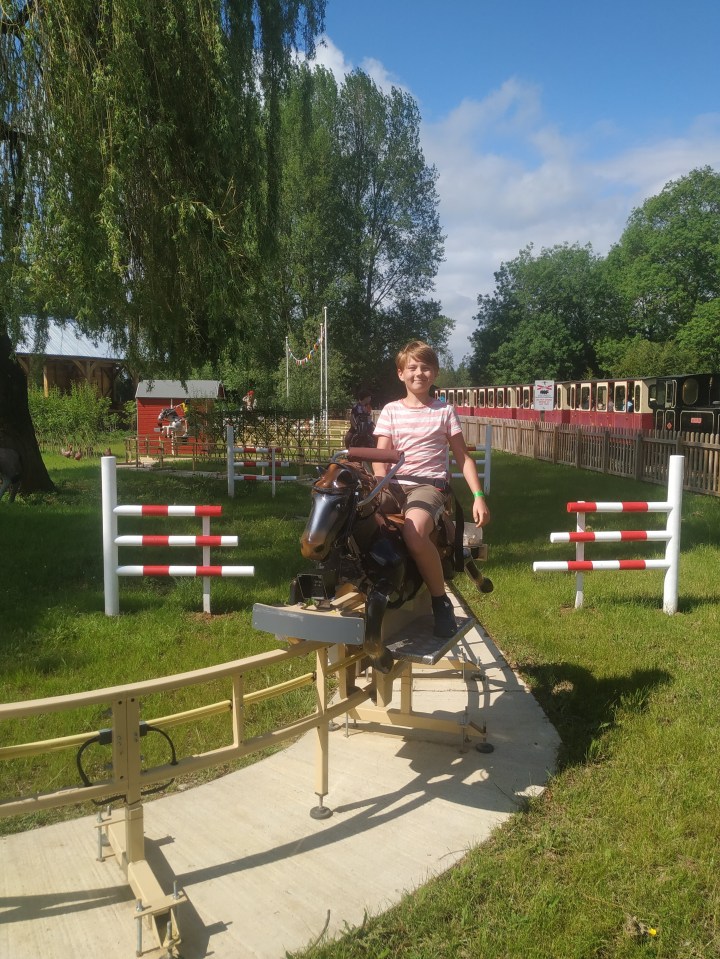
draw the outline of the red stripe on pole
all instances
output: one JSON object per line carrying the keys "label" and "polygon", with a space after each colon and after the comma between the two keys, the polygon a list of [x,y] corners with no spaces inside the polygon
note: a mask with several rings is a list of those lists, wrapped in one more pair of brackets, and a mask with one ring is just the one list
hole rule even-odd
{"label": "red stripe on pole", "polygon": [[642,570],[646,569],[646,560],[620,560],[619,562],[621,570]]}
{"label": "red stripe on pole", "polygon": [[[188,507],[193,511],[187,515],[206,516],[220,516],[222,513],[222,505],[199,505],[192,507]],[[172,507],[168,505],[141,505],[141,515],[148,516],[168,516]],[[182,507],[183,510],[189,508],[187,507]]]}
{"label": "red stripe on pole", "polygon": [[222,576],[223,567],[219,565],[214,565],[212,566],[198,566],[196,576]]}
{"label": "red stripe on pole", "polygon": [[[603,537],[591,531],[577,531],[568,533],[569,538],[569,542],[589,542],[602,541]],[[647,531],[620,531],[619,536],[620,540],[635,541],[644,541],[648,539],[648,535]],[[607,542],[612,541],[608,539]]]}
{"label": "red stripe on pole", "polygon": [[[189,546],[222,546],[222,535],[199,535],[192,538],[194,542],[186,544]],[[167,535],[143,535],[141,541],[141,546],[167,546],[170,544],[171,536]]]}
{"label": "red stripe on pole", "polygon": [[144,576],[166,576],[170,575],[170,566],[142,566]]}
{"label": "red stripe on pole", "polygon": [[[567,512],[572,513],[581,513],[594,512],[598,510],[598,501],[589,502],[571,502],[567,504]],[[631,512],[649,512],[648,502],[620,502],[618,510],[612,511]]]}

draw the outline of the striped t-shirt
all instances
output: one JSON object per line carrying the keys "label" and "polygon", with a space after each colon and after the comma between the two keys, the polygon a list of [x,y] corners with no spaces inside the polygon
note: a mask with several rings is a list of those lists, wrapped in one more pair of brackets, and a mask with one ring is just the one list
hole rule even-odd
{"label": "striped t-shirt", "polygon": [[407,407],[401,400],[389,403],[381,410],[375,429],[375,436],[385,436],[390,438],[393,448],[405,454],[405,461],[400,471],[401,475],[418,475],[442,479],[447,479],[447,454],[449,438],[463,431],[454,409],[440,400],[433,400],[431,405],[414,408]]}

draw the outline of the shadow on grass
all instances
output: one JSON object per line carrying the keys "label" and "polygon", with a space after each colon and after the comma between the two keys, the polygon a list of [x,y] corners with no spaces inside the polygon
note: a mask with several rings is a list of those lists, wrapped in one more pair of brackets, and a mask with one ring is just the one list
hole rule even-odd
{"label": "shadow on grass", "polygon": [[586,762],[597,748],[599,739],[615,726],[619,711],[639,714],[645,711],[653,690],[672,681],[672,674],[660,669],[636,670],[625,676],[614,676],[598,679],[588,670],[571,662],[536,664],[519,664],[519,668],[528,681],[533,693],[561,737],[562,744],[558,757],[558,770]]}

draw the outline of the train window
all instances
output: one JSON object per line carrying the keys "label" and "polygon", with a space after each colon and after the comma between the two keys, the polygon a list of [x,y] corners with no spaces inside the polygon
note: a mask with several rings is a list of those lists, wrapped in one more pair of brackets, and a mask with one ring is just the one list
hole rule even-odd
{"label": "train window", "polygon": [[641,385],[637,382],[634,387],[634,409],[635,413],[640,412],[641,404]]}
{"label": "train window", "polygon": [[556,409],[563,409],[563,388],[560,386],[556,386]]}
{"label": "train window", "polygon": [[697,379],[689,378],[683,382],[682,389],[682,401],[684,405],[693,405],[698,402],[699,392],[699,385]]}
{"label": "train window", "polygon": [[445,402],[447,402],[447,392],[444,388],[438,392],[438,398]]}
{"label": "train window", "polygon": [[479,408],[484,408],[486,404],[486,393],[485,389],[478,389],[477,404]]}
{"label": "train window", "polygon": [[664,405],[666,409],[670,409],[676,406],[676,380],[669,380],[664,385]]}
{"label": "train window", "polygon": [[597,407],[598,411],[605,411],[607,408],[607,400],[608,388],[606,384],[597,385]]}
{"label": "train window", "polygon": [[576,398],[576,387],[573,383],[570,388],[569,407],[573,410],[577,409]]}
{"label": "train window", "polygon": [[626,403],[626,384],[615,384],[614,403],[615,411],[620,412],[625,411]]}
{"label": "train window", "polygon": [[522,405],[525,410],[530,408],[530,387],[523,387],[522,390],[523,399],[522,401]]}
{"label": "train window", "polygon": [[505,392],[503,388],[498,388],[496,392],[496,406],[499,408],[503,408],[505,405],[505,401],[504,396]]}
{"label": "train window", "polygon": [[493,408],[495,407],[495,390],[491,388],[487,392],[487,403],[488,407]]}
{"label": "train window", "polygon": [[580,391],[580,410],[590,410],[590,385],[582,385]]}
{"label": "train window", "polygon": [[714,375],[710,378],[709,395],[709,401],[712,406],[720,406],[720,376]]}

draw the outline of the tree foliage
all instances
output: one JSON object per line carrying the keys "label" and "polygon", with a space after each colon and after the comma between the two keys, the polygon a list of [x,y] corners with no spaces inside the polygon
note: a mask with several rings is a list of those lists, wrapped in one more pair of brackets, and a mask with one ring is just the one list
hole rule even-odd
{"label": "tree foliage", "polygon": [[641,376],[720,370],[719,335],[717,316],[720,287],[720,175],[707,167],[667,184],[658,196],[652,197],[632,213],[622,237],[605,259],[595,256],[589,247],[560,245],[535,256],[529,246],[495,274],[496,288],[492,295],[479,297],[478,327],[473,336],[470,369],[475,381],[500,382],[532,380],[537,377],[569,379],[593,375]]}
{"label": "tree foliage", "polygon": [[652,341],[668,340],[691,318],[697,306],[720,296],[720,176],[707,166],[667,184],[658,195],[650,198],[632,213],[621,239],[608,255],[608,264],[615,286],[625,299],[627,329],[630,335],[638,334]]}
{"label": "tree foliage", "polygon": [[446,344],[451,322],[442,316],[439,305],[428,298],[444,250],[437,209],[436,170],[426,164],[419,141],[419,113],[414,99],[396,88],[385,94],[363,71],[352,72],[341,85],[326,70],[303,67],[298,69],[282,107],[284,156],[280,214],[282,251],[272,297],[276,313],[292,336],[312,342],[315,319],[327,305],[330,320],[332,351],[342,356],[344,373],[351,388],[362,383],[376,391],[391,358],[408,337],[428,334],[440,349]]}
{"label": "tree foliage", "polygon": [[593,254],[591,247],[563,244],[542,251],[536,256],[531,245],[521,251],[516,259],[503,264],[495,275],[496,289],[494,295],[478,297],[478,328],[471,337],[473,348],[469,366],[477,380],[492,382],[524,381],[536,378],[561,378],[578,377],[597,370],[596,342],[602,332],[611,328],[616,319],[618,304],[600,258]]}
{"label": "tree foliage", "polygon": [[34,459],[37,487],[43,480],[22,385],[15,377],[10,354],[21,314],[72,316],[86,333],[105,333],[125,352],[137,372],[188,375],[194,363],[218,356],[230,338],[248,342],[257,335],[253,305],[276,234],[280,175],[280,95],[292,62],[294,43],[299,40],[309,54],[323,23],[325,0],[97,0],[59,0],[42,4],[17,2],[3,6],[0,39],[0,374],[0,431],[21,450],[26,467]]}

